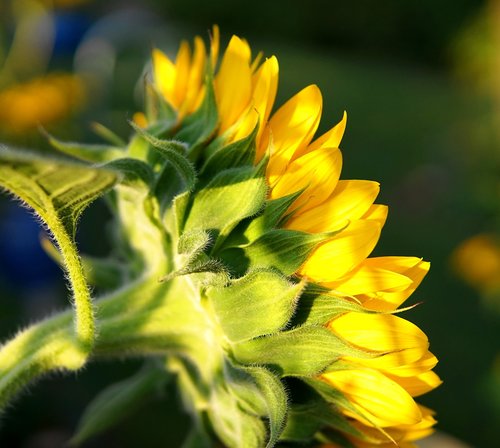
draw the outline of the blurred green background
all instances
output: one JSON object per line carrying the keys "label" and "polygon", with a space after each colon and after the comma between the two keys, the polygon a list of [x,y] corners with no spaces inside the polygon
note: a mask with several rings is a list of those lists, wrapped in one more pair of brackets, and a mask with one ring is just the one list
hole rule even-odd
{"label": "blurred green background", "polygon": [[[358,0],[343,2],[320,0],[235,1],[166,0],[100,2],[88,0],[0,0],[0,142],[21,146],[47,148],[36,127],[40,123],[58,137],[98,142],[89,124],[96,120],[127,136],[127,121],[140,106],[143,69],[154,45],[173,55],[181,38],[205,35],[213,23],[219,23],[225,43],[232,32],[248,38],[254,50],[277,56],[281,65],[277,105],[308,84],[318,84],[325,100],[321,132],[339,120],[344,109],[348,112],[348,128],[342,144],[344,159],[343,177],[381,181],[380,203],[389,204],[390,214],[375,255],[416,255],[432,261],[431,272],[408,304],[423,303],[404,315],[428,333],[432,350],[441,359],[436,369],[445,384],[419,401],[437,410],[438,429],[476,447],[494,447],[500,436],[500,1],[446,0],[436,1]],[[4,195],[0,199],[0,336],[4,339],[24,325],[65,306],[67,292],[63,275],[41,250],[39,240],[42,229],[27,210]],[[74,376],[53,375],[33,387],[13,404],[0,423],[0,446],[38,448],[62,446],[75,427],[79,415],[97,391],[135,371],[141,362],[118,360],[112,363],[93,363]],[[118,427],[85,446],[92,447],[179,447],[189,422],[183,414],[173,387],[160,399],[155,399]],[[78,238],[81,250],[105,255],[107,210],[98,202],[82,218]],[[29,90],[40,91],[42,85],[56,86],[66,94],[36,98],[26,97]],[[24,104],[40,113],[12,124],[15,108]],[[72,73],[77,77],[55,82],[53,72],[60,78]],[[46,115],[47,104],[59,114]]]}

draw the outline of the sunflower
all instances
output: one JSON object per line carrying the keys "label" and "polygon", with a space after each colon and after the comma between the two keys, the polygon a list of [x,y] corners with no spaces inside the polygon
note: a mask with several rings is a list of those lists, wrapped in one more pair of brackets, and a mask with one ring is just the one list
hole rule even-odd
{"label": "sunflower", "polygon": [[[424,332],[400,316],[401,306],[423,280],[430,264],[417,257],[370,257],[386,220],[388,207],[375,203],[380,188],[376,181],[340,179],[343,157],[339,148],[346,126],[346,115],[326,133],[315,138],[322,112],[322,94],[316,85],[306,87],[273,112],[279,74],[277,57],[253,56],[248,42],[234,35],[219,59],[219,30],[214,26],[209,51],[201,38],[195,38],[193,47],[184,41],[173,61],[156,48],[153,52],[152,83],[147,86],[145,111],[134,115],[134,130],[128,142],[103,127],[97,128],[110,145],[67,144],[49,136],[50,143],[71,158],[51,159],[9,151],[0,154],[0,183],[34,208],[53,233],[58,249],[48,249],[65,267],[72,287],[74,312],[57,315],[23,331],[0,348],[0,365],[7,374],[0,384],[0,406],[33,378],[52,370],[77,370],[92,358],[142,356],[149,361],[137,375],[102,392],[85,413],[73,442],[80,442],[111,425],[143,396],[162,388],[166,380],[175,377],[186,409],[194,417],[189,445],[257,448],[295,441],[306,446],[413,446],[414,441],[431,433],[435,422],[432,411],[416,403],[414,398],[437,387],[441,381],[432,370],[437,362]],[[88,202],[109,191],[110,212],[115,216],[114,250],[107,260],[79,256],[74,240],[76,220]],[[105,296],[90,299],[89,282],[107,288]],[[123,400],[108,400],[118,390]]]}
{"label": "sunflower", "polygon": [[[434,423],[433,412],[417,404],[413,398],[430,391],[442,382],[432,370],[437,363],[436,357],[428,350],[429,344],[427,337],[418,327],[394,314],[418,286],[428,272],[430,264],[417,257],[368,257],[376,245],[387,217],[388,207],[374,203],[379,191],[378,182],[363,180],[341,180],[342,154],[339,148],[346,126],[346,112],[341,121],[321,136],[314,138],[319,125],[322,111],[322,95],[316,84],[306,87],[271,114],[276,96],[278,81],[278,60],[273,56],[261,62],[262,54],[253,59],[250,47],[246,40],[233,35],[223,55],[219,69],[212,77],[219,119],[217,137],[227,145],[247,137],[255,130],[256,164],[267,156],[266,175],[269,200],[298,195],[287,210],[282,228],[316,234],[331,232],[336,234],[316,246],[294,275],[324,288],[333,301],[340,297],[361,305],[360,311],[343,313],[326,323],[326,328],[353,346],[374,355],[370,357],[345,356],[319,376],[320,380],[342,393],[348,400],[346,406],[338,405],[342,412],[362,434],[361,438],[351,437],[351,442],[361,447],[401,441],[412,447],[409,442],[428,435]],[[182,44],[174,64],[159,49],[153,52],[154,84],[181,119],[200,106],[204,93],[201,74],[208,69],[202,41],[196,37],[193,57],[186,42]],[[213,72],[219,46],[219,30],[213,27],[211,68]]]}

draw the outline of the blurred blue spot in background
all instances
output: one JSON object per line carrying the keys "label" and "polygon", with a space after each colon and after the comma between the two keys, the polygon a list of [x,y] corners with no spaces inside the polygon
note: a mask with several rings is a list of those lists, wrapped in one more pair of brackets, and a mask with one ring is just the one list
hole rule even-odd
{"label": "blurred blue spot in background", "polygon": [[55,27],[54,55],[59,56],[63,56],[72,55],[80,43],[85,33],[90,27],[92,23],[89,17],[81,13],[75,12],[59,12],[54,15]]}
{"label": "blurred blue spot in background", "polygon": [[27,290],[48,286],[61,276],[60,270],[43,250],[40,244],[40,237],[44,230],[30,211],[13,203],[6,205],[2,212],[2,218],[0,222],[0,274],[8,285]]}

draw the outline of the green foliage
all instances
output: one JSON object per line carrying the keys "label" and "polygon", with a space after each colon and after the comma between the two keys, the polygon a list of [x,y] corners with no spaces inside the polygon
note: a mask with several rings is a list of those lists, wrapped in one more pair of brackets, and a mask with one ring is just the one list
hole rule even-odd
{"label": "green foliage", "polygon": [[275,229],[265,233],[261,237],[247,245],[236,248],[229,248],[221,252],[220,256],[222,260],[232,267],[233,272],[240,275],[249,269],[256,268],[268,267],[276,269],[285,275],[292,275],[303,264],[314,247],[326,239],[325,235],[319,234],[311,234],[298,231],[279,229]]}
{"label": "green foliage", "polygon": [[76,142],[66,142],[59,140],[47,133],[45,134],[49,142],[53,147],[61,152],[87,162],[94,163],[101,163],[110,161],[124,156],[124,147],[99,144],[84,144]]}
{"label": "green foliage", "polygon": [[267,415],[269,419],[270,432],[267,447],[272,448],[278,441],[284,428],[287,417],[288,407],[288,398],[283,385],[276,375],[264,368],[252,367],[245,369],[254,379],[262,393],[267,407]]}
{"label": "green foliage", "polygon": [[285,331],[239,343],[234,345],[233,350],[235,358],[243,364],[265,364],[277,370],[283,376],[312,376],[319,373],[336,360],[342,356],[357,354],[357,351],[349,346],[324,327],[316,326],[306,326],[291,330]]}
{"label": "green foliage", "polygon": [[290,283],[286,278],[272,271],[254,271],[242,278],[234,281],[229,286],[222,288],[213,288],[207,292],[211,300],[220,323],[223,330],[230,341],[236,342],[275,332],[279,330],[287,324],[294,310],[303,285]]}
{"label": "green foliage", "polygon": [[55,238],[67,271],[73,293],[73,299],[76,313],[75,320],[77,341],[89,352],[94,340],[94,319],[90,295],[74,240],[77,220],[85,208],[94,200],[115,184],[118,178],[113,171],[93,168],[59,159],[44,159],[19,151],[3,149],[0,155],[0,185],[12,192],[32,207],[49,228]]}
{"label": "green foliage", "polygon": [[200,229],[214,231],[216,235],[222,239],[242,220],[259,212],[265,203],[267,188],[264,178],[257,173],[253,167],[244,167],[226,170],[221,172],[194,196],[185,225],[185,230]]}

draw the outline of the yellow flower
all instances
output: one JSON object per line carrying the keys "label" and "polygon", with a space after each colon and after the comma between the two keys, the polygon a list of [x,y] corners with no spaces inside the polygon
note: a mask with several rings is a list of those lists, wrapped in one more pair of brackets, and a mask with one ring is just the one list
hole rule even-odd
{"label": "yellow flower", "polygon": [[[252,59],[250,47],[245,40],[232,36],[213,80],[219,122],[216,134],[226,145],[248,136],[258,126],[256,137],[256,164],[267,155],[266,176],[269,189],[269,199],[277,199],[294,193],[298,194],[282,226],[287,229],[311,233],[332,233],[330,237],[316,247],[295,274],[329,289],[333,300],[338,296],[363,306],[360,312],[351,312],[336,316],[326,325],[329,330],[367,356],[344,356],[339,365],[334,365],[319,377],[348,398],[349,406],[340,406],[344,416],[366,437],[353,440],[354,446],[392,446],[394,440],[402,447],[413,446],[412,441],[430,433],[435,422],[430,411],[418,405],[413,398],[437,387],[442,382],[432,370],[438,361],[430,351],[427,337],[417,326],[392,314],[415,290],[429,270],[429,263],[417,257],[369,257],[377,243],[388,213],[387,206],[374,203],[379,192],[379,183],[366,180],[341,180],[342,154],[339,148],[346,126],[346,115],[326,133],[315,139],[322,112],[322,97],[318,86],[312,85],[301,90],[271,115],[277,90],[278,64],[274,56],[260,63],[260,57]],[[155,53],[154,60],[156,84],[181,118],[196,109],[204,92],[200,75],[206,65],[203,57],[189,59],[187,44],[182,44],[175,63],[166,62]],[[185,92],[196,91],[196,101],[188,101]],[[202,51],[202,44],[195,42],[195,54]],[[218,46],[218,31],[211,44]]]}
{"label": "yellow flower", "polygon": [[50,125],[67,117],[78,110],[83,104],[85,97],[85,88],[81,79],[72,75],[54,74],[38,78],[25,83],[13,85],[0,92],[0,127],[6,131],[19,134],[27,131],[34,130],[40,125]]}
{"label": "yellow flower", "polygon": [[494,235],[488,234],[479,234],[464,240],[452,254],[452,262],[455,269],[466,282],[482,291],[487,292],[495,289],[500,288],[500,243]]}

